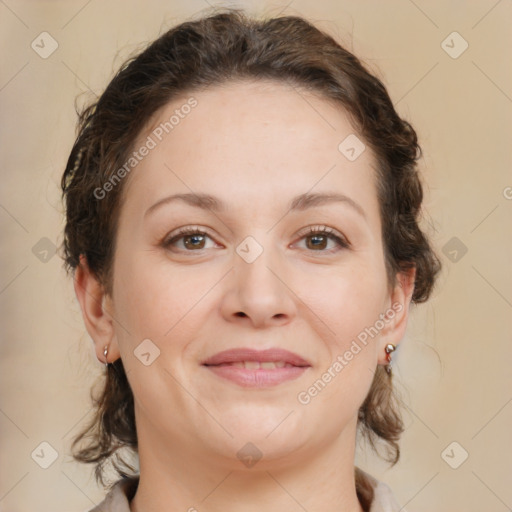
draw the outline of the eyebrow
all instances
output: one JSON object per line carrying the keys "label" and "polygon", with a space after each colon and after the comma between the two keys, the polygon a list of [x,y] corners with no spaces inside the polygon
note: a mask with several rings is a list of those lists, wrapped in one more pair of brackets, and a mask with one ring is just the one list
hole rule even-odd
{"label": "eyebrow", "polygon": [[[350,206],[359,214],[366,219],[366,215],[363,209],[359,204],[349,197],[343,194],[335,193],[304,193],[292,199],[290,203],[288,211],[303,211],[310,208],[336,202],[344,203]],[[199,193],[184,193],[168,196],[158,201],[154,204],[145,212],[144,217],[146,217],[159,208],[163,206],[177,201],[181,201],[191,206],[211,211],[215,213],[226,211],[227,207],[225,203],[212,195]]]}

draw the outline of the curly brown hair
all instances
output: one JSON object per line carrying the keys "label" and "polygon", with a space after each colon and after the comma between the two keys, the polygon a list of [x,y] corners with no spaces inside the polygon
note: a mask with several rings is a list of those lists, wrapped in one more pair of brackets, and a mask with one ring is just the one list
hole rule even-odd
{"label": "curly brown hair", "polygon": [[[110,296],[112,291],[112,270],[118,217],[122,203],[122,183],[111,190],[105,198],[98,199],[94,192],[110,179],[129,157],[137,137],[153,115],[177,96],[235,80],[271,80],[292,85],[314,93],[344,109],[358,133],[372,149],[378,162],[377,179],[387,277],[390,285],[395,285],[396,272],[416,269],[412,302],[419,303],[428,300],[441,264],[419,224],[423,190],[416,164],[421,152],[415,131],[409,123],[399,117],[382,82],[368,71],[359,60],[331,37],[300,16],[288,16],[266,19],[249,18],[241,9],[220,10],[180,24],[163,34],[138,55],[128,60],[111,81],[99,99],[79,113],[78,134],[68,160],[61,184],[67,215],[63,244],[65,267],[68,272],[74,272],[83,254],[90,269]],[[95,478],[104,485],[104,465],[109,459],[120,476],[129,476],[135,470],[119,452],[121,447],[137,454],[137,437],[132,394],[121,359],[108,366],[99,396],[91,394],[95,407],[94,417],[88,426],[73,440],[73,457],[78,461],[95,464]],[[398,441],[403,430],[398,400],[392,385],[392,377],[382,366],[378,366],[369,392],[359,411],[358,428],[376,450],[376,441],[383,440],[387,448],[386,460],[394,464],[400,459]],[[366,502],[370,493],[355,473],[359,498]]]}

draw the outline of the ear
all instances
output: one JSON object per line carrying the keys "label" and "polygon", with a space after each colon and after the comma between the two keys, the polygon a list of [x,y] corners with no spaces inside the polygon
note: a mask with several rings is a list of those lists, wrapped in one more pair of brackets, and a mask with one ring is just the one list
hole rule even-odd
{"label": "ear", "polygon": [[381,336],[379,342],[379,347],[378,364],[388,365],[385,350],[386,344],[391,344],[398,346],[405,334],[414,287],[416,274],[416,269],[413,268],[396,274],[396,284],[390,296],[391,301],[387,311],[385,313],[385,326],[381,331]]}
{"label": "ear", "polygon": [[[111,303],[111,299],[104,291],[103,287],[96,277],[90,270],[86,260],[85,255],[80,255],[80,265],[75,269],[74,282],[75,293],[80,304],[85,326],[94,343],[96,356],[101,363],[112,362],[119,358],[120,354],[113,324],[114,320],[109,311]],[[105,360],[104,351],[105,347],[108,347],[107,361]]]}

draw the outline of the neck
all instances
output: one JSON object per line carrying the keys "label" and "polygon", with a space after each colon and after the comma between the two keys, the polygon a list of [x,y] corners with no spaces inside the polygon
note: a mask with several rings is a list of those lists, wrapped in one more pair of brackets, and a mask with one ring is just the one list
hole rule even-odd
{"label": "neck", "polygon": [[130,504],[130,512],[166,512],[170,511],[205,512],[234,512],[242,509],[246,512],[280,512],[293,509],[317,512],[328,510],[343,512],[364,512],[356,493],[354,467],[355,433],[355,420],[331,443],[309,450],[303,450],[299,456],[292,454],[289,459],[268,460],[264,457],[250,468],[246,467],[236,458],[219,460],[218,454],[208,454],[203,448],[191,454],[192,443],[178,443],[174,446],[162,449],[169,444],[154,435],[145,436],[146,429],[138,427],[140,478],[136,493]]}

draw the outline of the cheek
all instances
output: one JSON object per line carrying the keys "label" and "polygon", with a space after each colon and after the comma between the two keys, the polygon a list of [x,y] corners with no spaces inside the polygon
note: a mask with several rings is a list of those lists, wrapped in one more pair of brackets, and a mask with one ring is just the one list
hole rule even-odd
{"label": "cheek", "polygon": [[319,276],[310,277],[297,283],[300,288],[299,296],[322,321],[324,338],[329,341],[331,351],[344,349],[367,327],[374,324],[379,318],[385,304],[386,294],[385,278],[377,265],[355,265],[337,272],[327,272]]}
{"label": "cheek", "polygon": [[322,292],[316,279],[310,282],[311,286],[303,288],[304,300],[316,315],[322,319],[316,333],[324,342],[324,350],[315,373],[308,384],[297,397],[300,406],[305,407],[304,412],[312,417],[325,418],[326,414],[333,418],[332,425],[333,432],[337,432],[359,408],[367,395],[371,385],[378,360],[378,334],[369,329],[379,320],[379,315],[384,312],[386,292],[384,277],[376,270],[372,271],[370,267],[362,267],[337,278],[331,275]]}
{"label": "cheek", "polygon": [[180,266],[169,262],[161,253],[145,251],[139,254],[133,253],[133,257],[126,257],[118,261],[118,280],[114,282],[116,297],[116,312],[119,321],[130,334],[128,340],[125,330],[118,329],[126,344],[132,349],[146,338],[153,340],[161,350],[170,351],[182,350],[186,340],[192,339],[208,313],[204,308],[211,308],[210,297],[225,272],[225,268],[215,270],[210,266]]}

